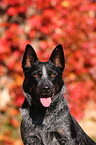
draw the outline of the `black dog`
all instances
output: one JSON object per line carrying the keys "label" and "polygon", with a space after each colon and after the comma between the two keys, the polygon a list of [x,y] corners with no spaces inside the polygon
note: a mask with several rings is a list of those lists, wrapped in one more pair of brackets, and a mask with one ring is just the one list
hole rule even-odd
{"label": "black dog", "polygon": [[70,113],[68,106],[67,100],[63,97],[63,95],[65,91],[65,87],[64,83],[62,79],[62,75],[65,65],[65,61],[64,56],[63,49],[62,45],[59,45],[54,49],[48,62],[41,62],[39,61],[35,52],[33,48],[28,44],[26,47],[25,52],[23,58],[22,65],[25,77],[25,79],[23,85],[23,89],[25,97],[25,100],[20,111],[21,111],[22,118],[21,129],[21,134],[24,145],[96,145],[96,143],[87,136],[76,121],[72,116]]}

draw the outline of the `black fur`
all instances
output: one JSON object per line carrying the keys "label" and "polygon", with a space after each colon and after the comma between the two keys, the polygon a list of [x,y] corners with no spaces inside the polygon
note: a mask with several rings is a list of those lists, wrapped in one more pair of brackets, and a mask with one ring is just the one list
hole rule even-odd
{"label": "black fur", "polygon": [[62,79],[62,75],[65,65],[65,61],[64,56],[63,49],[62,45],[59,45],[54,49],[48,62],[41,62],[39,61],[35,52],[33,48],[28,44],[26,47],[25,52],[23,57],[22,66],[24,73],[25,77],[23,85],[23,89],[25,96],[25,100],[23,104],[21,109],[20,109],[22,117],[21,130],[21,134],[24,145],[96,145],[96,144],[92,139],[87,136],[76,121],[72,116],[69,109],[67,101],[63,96],[63,95],[65,91],[65,87],[64,83]]}

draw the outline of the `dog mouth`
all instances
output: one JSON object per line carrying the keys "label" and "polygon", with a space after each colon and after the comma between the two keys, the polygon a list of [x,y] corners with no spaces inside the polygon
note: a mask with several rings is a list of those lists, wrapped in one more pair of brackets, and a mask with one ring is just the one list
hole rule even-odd
{"label": "dog mouth", "polygon": [[45,107],[49,107],[51,103],[51,99],[54,95],[53,93],[52,97],[44,97],[44,96],[40,98],[40,100],[41,104]]}
{"label": "dog mouth", "polygon": [[40,103],[45,107],[49,107],[51,103],[51,99],[54,95],[54,91],[55,91],[53,87],[51,85],[51,87],[48,85],[43,85],[39,87],[38,92],[40,98],[38,99],[40,99]]}
{"label": "dog mouth", "polygon": [[44,107],[49,107],[51,103],[51,98],[49,97],[47,98],[40,98],[40,101]]}

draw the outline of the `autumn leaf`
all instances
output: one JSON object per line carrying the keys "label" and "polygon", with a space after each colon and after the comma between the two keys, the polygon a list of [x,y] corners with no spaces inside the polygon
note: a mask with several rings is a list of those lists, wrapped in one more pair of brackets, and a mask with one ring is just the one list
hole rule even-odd
{"label": "autumn leaf", "polygon": [[[65,63],[66,63],[64,71],[63,78],[67,87],[65,96],[68,100],[68,103],[72,114],[78,121],[84,116],[84,112],[86,108],[86,104],[91,100],[95,102],[96,98],[95,93],[96,95],[96,5],[95,1],[89,0],[84,1],[64,0],[61,1],[57,0],[34,0],[36,1],[28,0],[2,0],[0,3],[0,65],[0,84],[2,78],[6,76],[10,81],[12,81],[10,85],[9,80],[6,86],[1,84],[0,91],[6,87],[9,89],[11,101],[5,108],[1,110],[3,116],[7,123],[4,122],[0,124],[1,126],[5,126],[9,124],[13,126],[13,128],[17,129],[19,128],[18,123],[20,122],[13,117],[19,116],[17,109],[21,107],[24,100],[24,97],[22,89],[22,84],[24,79],[22,67],[22,60],[26,45],[27,44],[31,44],[35,49],[40,60],[41,61],[48,61],[51,53],[55,46],[60,43],[64,45]],[[0,138],[2,142],[2,145],[7,145],[9,144],[16,145],[22,144],[20,140],[18,140],[18,135],[14,140],[11,136],[8,128],[8,132],[4,134],[0,132]],[[7,137],[5,136],[7,133]]]}

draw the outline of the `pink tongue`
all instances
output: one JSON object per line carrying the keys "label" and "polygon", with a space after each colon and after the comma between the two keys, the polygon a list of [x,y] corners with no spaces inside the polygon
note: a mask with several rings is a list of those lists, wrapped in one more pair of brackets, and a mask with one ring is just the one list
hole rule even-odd
{"label": "pink tongue", "polygon": [[50,97],[48,98],[40,98],[40,100],[43,106],[45,107],[49,107],[51,103],[51,98]]}

